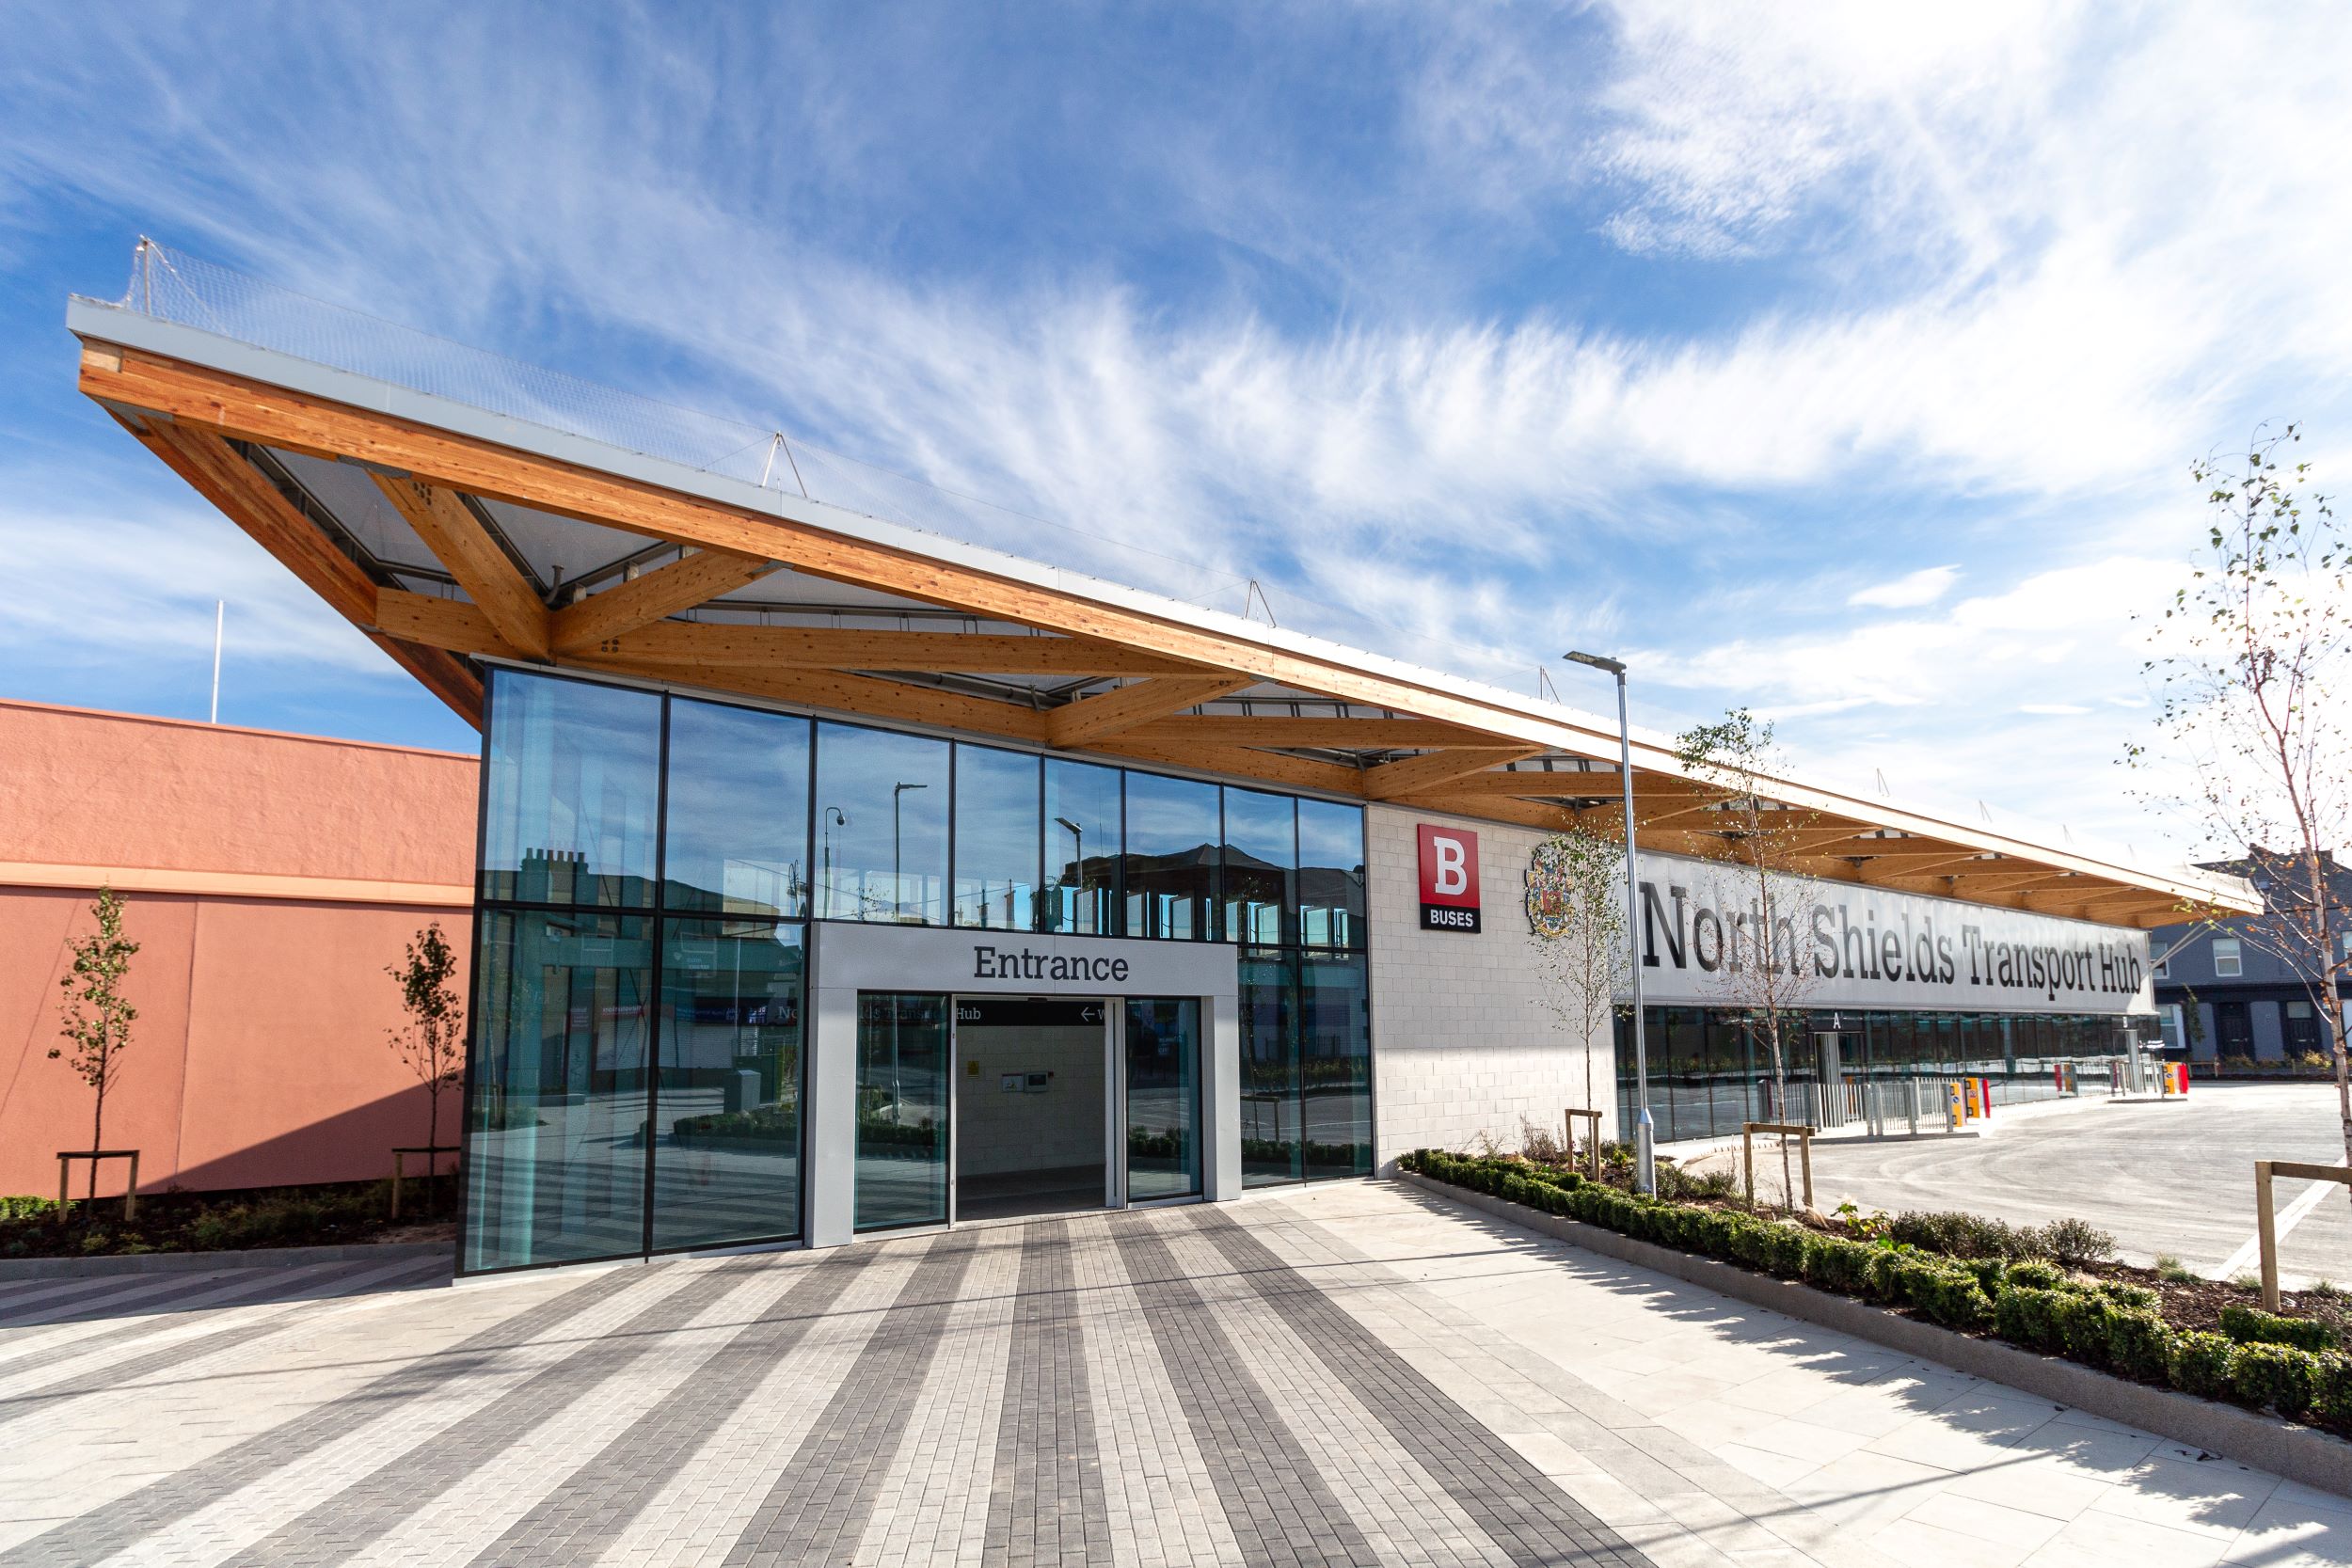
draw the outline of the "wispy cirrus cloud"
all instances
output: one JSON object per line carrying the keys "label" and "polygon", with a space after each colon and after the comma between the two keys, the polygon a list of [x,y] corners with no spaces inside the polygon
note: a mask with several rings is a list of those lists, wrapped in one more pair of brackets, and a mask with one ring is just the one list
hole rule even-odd
{"label": "wispy cirrus cloud", "polygon": [[[1209,11],[1151,37],[1104,13],[1054,13],[1029,31],[967,15],[920,29],[868,11],[719,18],[452,8],[404,24],[301,8],[229,19],[200,8],[42,17],[0,76],[13,109],[0,156],[5,200],[54,226],[88,202],[302,290],[679,401],[735,413],[1009,510],[991,513],[870,475],[877,508],[1225,605],[1254,577],[1286,621],[1519,685],[1558,646],[1607,637],[1650,649],[1645,690],[1687,709],[1758,695],[1785,705],[1802,751],[1840,760],[1908,742],[1887,725],[1927,707],[1969,746],[2010,747],[2035,695],[2003,674],[2024,658],[1985,616],[2050,615],[2043,657],[2110,713],[2130,656],[2047,592],[2116,559],[2164,561],[2194,525],[2156,507],[2189,454],[2269,412],[2352,412],[2341,391],[2304,401],[2352,336],[2352,282],[2340,264],[2352,208],[2328,150],[2352,143],[2346,38],[2278,8],[1923,12],[1864,7],[1327,15]],[[2023,794],[2095,793],[2097,774],[2061,758],[2004,776]]]}

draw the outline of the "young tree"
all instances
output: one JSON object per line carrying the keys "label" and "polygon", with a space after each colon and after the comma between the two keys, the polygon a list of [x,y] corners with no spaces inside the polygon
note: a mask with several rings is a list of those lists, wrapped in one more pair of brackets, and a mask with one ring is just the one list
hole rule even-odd
{"label": "young tree", "polygon": [[[132,959],[140,944],[124,937],[122,927],[123,901],[108,887],[103,887],[91,908],[97,923],[97,932],[70,942],[71,970],[59,981],[67,998],[58,1033],[73,1047],[69,1066],[94,1092],[92,1155],[103,1149],[103,1118],[105,1097],[118,1080],[122,1052],[129,1046],[137,1010],[121,993]],[[98,1161],[90,1161],[88,1196],[94,1203]],[[46,1053],[51,1060],[65,1056],[65,1050],[54,1047]]]}
{"label": "young tree", "polygon": [[2301,439],[2293,425],[2250,442],[2241,473],[2210,458],[2191,468],[2209,512],[2205,551],[2189,582],[2150,624],[2152,655],[2144,668],[2158,684],[2157,726],[2169,743],[2162,752],[2132,744],[2124,759],[2134,766],[2185,767],[2191,784],[2164,800],[2187,811],[2194,839],[2224,849],[2231,867],[2260,884],[2265,912],[2230,924],[2296,974],[2329,1034],[2347,1158],[2352,1160],[2352,1082],[2341,990],[2352,971],[2344,935],[2347,899],[2344,874],[2330,860],[2352,828],[2352,732],[2344,707],[2352,699],[2352,542],[2326,497],[2312,491],[2309,463],[2281,468],[2281,449]]}
{"label": "young tree", "polygon": [[1527,912],[1535,942],[1546,1001],[1564,1030],[1583,1045],[1586,1109],[1597,1109],[1592,1040],[1612,1025],[1619,993],[1630,988],[1623,848],[1616,842],[1579,828],[1546,838],[1534,848],[1528,876]]}
{"label": "young tree", "polygon": [[[1770,800],[1763,791],[1767,781],[1786,772],[1770,722],[1736,707],[1720,721],[1694,726],[1677,736],[1677,758],[1709,798],[1708,826],[1699,831],[1719,846],[1705,856],[1717,864],[1719,899],[1725,909],[1723,959],[1717,974],[1730,1006],[1769,1051],[1777,1115],[1788,1118],[1788,1061],[1794,1045],[1807,1037],[1803,1016],[1817,978],[1807,957],[1804,908],[1797,865],[1810,829],[1818,827],[1812,813]],[[1792,1176],[1783,1140],[1784,1198],[1793,1204]]]}
{"label": "young tree", "polygon": [[392,1048],[421,1082],[429,1097],[429,1147],[438,1149],[438,1101],[443,1092],[458,1084],[463,1072],[463,1011],[453,981],[458,960],[436,921],[405,944],[405,962],[386,968],[399,987],[405,1021],[388,1031]]}

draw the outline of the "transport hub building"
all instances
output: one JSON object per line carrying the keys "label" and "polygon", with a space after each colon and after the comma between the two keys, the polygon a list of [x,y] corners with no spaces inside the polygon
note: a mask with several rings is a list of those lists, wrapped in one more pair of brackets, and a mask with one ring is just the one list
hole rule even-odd
{"label": "transport hub building", "polygon": [[[1564,1030],[1541,978],[1542,838],[1577,824],[1620,832],[1616,729],[1573,710],[896,524],[816,497],[759,433],[573,384],[182,269],[128,303],[72,302],[84,392],[485,736],[460,1264],[467,1272],[859,1236],[1066,1209],[1232,1199],[1255,1187],[1374,1175],[1412,1147],[1517,1139],[1584,1104],[1622,1130],[1633,1105],[1630,1049]],[[1857,1076],[1992,1065],[2024,1084],[2058,1058],[2107,1053],[2150,1005],[2146,933],[2186,900],[2242,909],[2235,883],[2105,862],[1788,778],[1771,795],[1806,816],[1806,851],[1773,952],[1813,974],[1799,1076],[1828,1108]],[[1759,1071],[1739,1008],[1742,910],[1718,794],[1640,737],[1633,747],[1652,1098],[1662,1139],[1713,1134],[1758,1106]]]}

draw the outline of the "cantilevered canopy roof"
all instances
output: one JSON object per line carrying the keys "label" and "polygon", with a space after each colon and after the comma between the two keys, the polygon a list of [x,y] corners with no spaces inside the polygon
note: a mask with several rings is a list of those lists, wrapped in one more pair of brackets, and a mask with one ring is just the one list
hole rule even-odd
{"label": "cantilevered canopy roof", "polygon": [[[599,672],[1537,828],[1622,826],[1616,728],[1590,715],[879,519],[847,508],[116,305],[73,299],[68,324],[83,343],[79,384],[137,439],[458,713],[480,724],[485,660],[511,660]],[[2250,911],[2243,886],[2226,879],[2117,864],[1788,778],[1770,782],[1771,798],[1805,814],[1804,870],[1820,876],[2132,927],[2174,921],[2184,905]],[[1641,844],[1665,851],[1721,854],[1730,824],[1717,790],[1690,776],[1664,746],[1636,740],[1633,784]]]}

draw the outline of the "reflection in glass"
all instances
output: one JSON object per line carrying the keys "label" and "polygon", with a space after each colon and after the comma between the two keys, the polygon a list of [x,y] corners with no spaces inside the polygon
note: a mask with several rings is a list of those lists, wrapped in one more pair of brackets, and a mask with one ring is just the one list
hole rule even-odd
{"label": "reflection in glass", "polygon": [[652,1246],[657,1249],[790,1237],[800,1230],[801,1103],[804,952],[801,927],[674,919],[665,923],[656,1113]]}
{"label": "reflection in glass", "polygon": [[1302,1180],[1298,1058],[1294,1012],[1294,979],[1291,960],[1279,954],[1244,952],[1238,964],[1240,1039],[1240,1117],[1245,1186]]}
{"label": "reflection in glass", "polygon": [[652,959],[647,919],[597,914],[483,911],[477,937],[476,1023],[465,1166],[469,1187],[466,1268],[475,1270],[636,1254],[644,1245],[646,1030]]}
{"label": "reflection in glass", "polygon": [[806,911],[810,722],[806,719],[675,699],[671,705],[663,898],[669,908],[797,917]]}
{"label": "reflection in glass", "polygon": [[818,912],[820,918],[910,924],[944,925],[947,867],[949,746],[944,741],[824,721],[818,726],[817,804]]}
{"label": "reflection in glass", "polygon": [[1223,939],[1259,945],[1279,945],[1285,942],[1285,915],[1294,901],[1297,848],[1294,799],[1290,797],[1230,787],[1223,790]]}
{"label": "reflection in glass", "polygon": [[1368,990],[1365,982],[1365,958],[1307,955],[1300,961],[1298,1024],[1305,1175],[1308,1180],[1370,1174],[1373,1163]]}
{"label": "reflection in glass", "polygon": [[946,1222],[947,1215],[949,999],[946,995],[863,992],[858,995],[858,1064],[854,1223],[857,1230]]}
{"label": "reflection in glass", "polygon": [[1125,1058],[1128,1132],[1127,1188],[1129,1202],[1194,1195],[1201,1190],[1199,1095],[1200,1001],[1196,999],[1132,999],[1125,1004]]}
{"label": "reflection in glass", "polygon": [[1116,768],[1050,758],[1044,764],[1045,889],[1041,927],[1041,930],[1097,935],[1118,935],[1118,876],[1121,847],[1120,772]]}
{"label": "reflection in glass", "polygon": [[1036,891],[1039,879],[1041,763],[1036,756],[964,744],[957,749],[955,775],[955,852],[954,921],[960,926],[1022,930],[1034,929]]}
{"label": "reflection in glass", "polygon": [[1365,945],[1364,828],[1362,808],[1340,803],[1303,799],[1297,801],[1298,859],[1297,941],[1304,946],[1331,949],[1360,949]]}
{"label": "reflection in glass", "polygon": [[1127,936],[1198,941],[1214,940],[1216,870],[1220,836],[1218,789],[1215,784],[1133,772],[1126,779],[1123,879]]}
{"label": "reflection in glass", "polygon": [[650,902],[655,863],[661,698],[654,693],[501,671],[495,672],[485,748],[485,796],[482,834],[482,893],[487,898],[540,903],[643,907]]}

